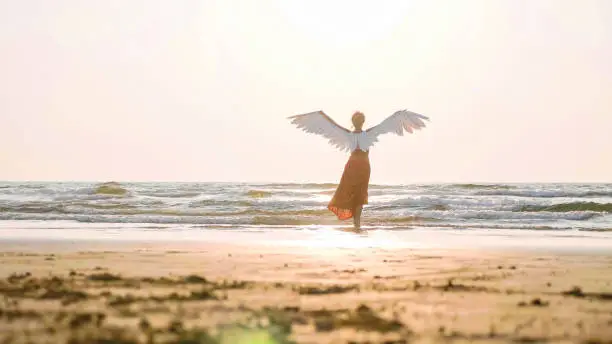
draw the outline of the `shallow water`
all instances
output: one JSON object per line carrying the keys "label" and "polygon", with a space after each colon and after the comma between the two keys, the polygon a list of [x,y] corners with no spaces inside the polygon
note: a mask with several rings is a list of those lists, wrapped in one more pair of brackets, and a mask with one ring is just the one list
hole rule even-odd
{"label": "shallow water", "polygon": [[[35,183],[0,182],[0,221],[76,223],[82,228],[99,224],[113,224],[119,228],[131,228],[135,224],[152,228],[241,230],[306,229],[324,229],[351,224],[340,222],[325,208],[335,189],[335,184],[259,184],[237,183],[132,183],[110,184],[84,183]],[[364,228],[369,229],[403,230],[416,229],[447,230],[486,230],[612,231],[612,184],[429,184],[425,185],[371,185],[369,192],[369,202],[364,211]]]}

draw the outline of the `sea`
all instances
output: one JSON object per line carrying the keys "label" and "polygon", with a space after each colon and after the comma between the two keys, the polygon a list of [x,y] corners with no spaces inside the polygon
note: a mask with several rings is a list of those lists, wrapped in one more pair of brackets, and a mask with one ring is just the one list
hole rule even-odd
{"label": "sea", "polygon": [[[308,184],[240,183],[137,183],[27,182],[0,182],[0,220],[15,223],[42,223],[69,224],[73,227],[85,227],[100,224],[112,224],[116,228],[138,225],[156,228],[239,230],[275,229],[312,230],[347,226],[352,223],[338,221],[326,207],[336,188],[335,184],[314,183]],[[434,230],[457,229],[463,230],[486,229],[557,231],[612,231],[612,184],[408,184],[404,185],[369,185],[369,202],[363,211],[363,227],[367,229],[406,230],[425,228]]]}

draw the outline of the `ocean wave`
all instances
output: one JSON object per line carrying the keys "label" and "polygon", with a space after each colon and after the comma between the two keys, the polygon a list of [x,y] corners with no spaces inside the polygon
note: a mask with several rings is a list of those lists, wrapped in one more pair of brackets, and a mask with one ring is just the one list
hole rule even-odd
{"label": "ocean wave", "polygon": [[326,190],[318,192],[317,194],[322,195],[330,196],[334,195],[336,191],[335,189],[330,189],[332,190]]}
{"label": "ocean wave", "polygon": [[302,218],[289,217],[267,216],[256,216],[250,219],[248,224],[255,225],[289,225],[293,226],[308,225],[313,223],[312,219]]}
{"label": "ocean wave", "polygon": [[447,211],[451,210],[451,207],[447,205],[441,204],[433,204],[428,206],[424,209],[430,210],[441,211]]}
{"label": "ocean wave", "polygon": [[93,191],[94,194],[110,195],[119,196],[123,196],[128,194],[128,190],[121,186],[119,183],[115,182],[105,182],[107,183],[98,184]]}
{"label": "ocean wave", "polygon": [[247,196],[253,198],[266,198],[272,196],[272,193],[268,191],[256,190],[250,190],[246,192],[246,194]]}
{"label": "ocean wave", "polygon": [[250,201],[244,200],[238,200],[216,199],[203,199],[199,200],[196,200],[189,203],[188,207],[192,208],[196,208],[214,206],[231,206],[246,207],[250,207],[254,205],[254,203]]}
{"label": "ocean wave", "polygon": [[15,206],[0,206],[0,213],[7,213],[11,212],[18,213],[31,213],[35,214],[58,213],[63,213],[63,206],[59,205],[51,205],[43,203],[30,203],[26,204],[22,204]]}
{"label": "ocean wave", "polygon": [[[93,209],[110,210],[136,209],[138,207],[137,206],[129,204],[108,203],[104,204],[96,203],[75,203],[71,204],[71,206],[75,207],[80,207]],[[65,211],[65,206],[62,206],[62,211]]]}
{"label": "ocean wave", "polygon": [[502,191],[498,190],[484,190],[476,192],[475,195],[480,196],[510,196],[528,198],[578,198],[601,197],[612,197],[612,192],[602,191],[574,190],[539,190],[527,189],[525,190],[506,190]]}
{"label": "ocean wave", "polygon": [[573,202],[569,203],[563,203],[551,205],[537,206],[524,206],[517,210],[523,212],[599,212],[608,213],[612,212],[612,203],[579,202]]}
{"label": "ocean wave", "polygon": [[203,225],[231,225],[235,226],[246,225],[292,225],[332,224],[336,223],[332,218],[316,217],[276,216],[268,216],[264,215],[243,217],[227,216],[178,216],[168,215],[164,216],[152,215],[134,215],[130,216],[112,215],[58,214],[41,214],[37,213],[31,214],[6,214],[0,213],[0,220],[8,220],[63,221],[74,221],[84,223],[118,223],[141,224],[180,224]]}
{"label": "ocean wave", "polygon": [[273,183],[271,184],[263,184],[257,185],[265,188],[286,189],[319,189],[336,188],[338,184],[332,183],[281,183],[277,184]]}
{"label": "ocean wave", "polygon": [[402,216],[398,217],[394,217],[386,218],[382,219],[378,218],[369,219],[369,221],[377,221],[381,223],[389,223],[393,224],[402,223],[412,223],[435,222],[440,222],[441,219],[431,217],[415,216]]}
{"label": "ocean wave", "polygon": [[[182,229],[186,225],[192,228],[220,228],[231,230],[248,229],[252,226],[263,227],[268,230],[279,228],[287,229],[336,227],[340,224],[330,217],[308,217],[300,218],[285,216],[281,217],[275,216],[258,216],[240,219],[232,218],[186,217],[169,216],[163,217],[141,216],[110,216],[98,215],[94,216],[76,215],[68,217],[56,215],[32,214],[17,214],[10,217],[0,213],[0,220],[28,220],[61,221],[69,220],[80,223],[101,224],[124,224],[135,225],[148,224],[152,230],[158,229],[157,225],[180,225]],[[475,229],[485,229],[489,230],[502,229],[531,230],[570,230],[607,232],[612,231],[612,226],[580,226],[557,224],[543,224],[519,222],[513,223],[450,223],[427,220],[410,220],[403,222],[394,222],[381,219],[366,217],[362,222],[364,227],[369,227],[369,229],[404,230],[420,228],[464,230]],[[343,225],[350,225],[348,222]],[[132,228],[128,226],[126,230]]]}
{"label": "ocean wave", "polygon": [[[84,222],[173,224],[291,226],[341,224],[325,207],[338,184],[330,183],[293,184],[203,183],[110,183],[5,183],[0,185],[9,187],[0,190],[0,220],[60,220]],[[433,184],[429,185],[370,185],[370,203],[364,210],[364,221],[381,226],[460,228],[468,223],[490,228],[500,225],[519,227],[543,226],[581,228],[612,228],[612,184],[514,184],[510,185],[482,184]]]}
{"label": "ocean wave", "polygon": [[587,191],[586,193],[585,191],[582,197],[612,197],[612,192],[598,191]]}
{"label": "ocean wave", "polygon": [[434,202],[421,202],[413,200],[407,201],[406,200],[395,203],[380,205],[372,205],[368,208],[377,211],[387,211],[398,210],[421,209],[427,210],[446,211],[450,211],[452,208],[450,204],[445,204]]}
{"label": "ocean wave", "polygon": [[217,217],[222,216],[226,217],[230,216],[232,217],[261,215],[274,216],[322,216],[331,213],[326,209],[297,209],[279,210],[249,209],[234,211],[229,210],[221,211],[207,211],[199,209],[176,209],[166,208],[158,209],[138,208],[132,205],[126,204],[105,204],[51,205],[50,204],[22,204],[14,206],[4,206],[0,207],[0,213],[12,213],[47,214],[52,213],[56,214],[79,215],[107,215],[130,216],[145,215],[158,216],[199,217]]}
{"label": "ocean wave", "polygon": [[446,224],[420,223],[419,227],[429,228],[452,229],[462,229],[464,230],[475,229],[496,230],[494,229],[515,230],[527,230],[550,231],[581,231],[604,232],[612,231],[612,227],[610,228],[582,227],[562,225],[553,225],[531,224],[516,223],[494,224],[465,223],[463,224]]}
{"label": "ocean wave", "polygon": [[376,210],[428,209],[433,210],[447,210],[472,208],[473,209],[492,209],[497,210],[512,209],[525,203],[510,199],[489,198],[483,197],[470,197],[462,195],[455,195],[451,196],[447,195],[411,195],[407,197],[403,196],[395,199],[385,199],[388,197],[372,197],[373,204],[371,207]]}
{"label": "ocean wave", "polygon": [[[66,202],[26,202],[14,204],[0,204],[0,213],[22,213],[90,215],[110,215],[133,216],[141,215],[194,217],[201,216],[215,217],[220,216],[255,216],[259,215],[274,216],[325,216],[330,214],[324,203],[306,202],[296,206],[288,202],[276,202],[252,203],[248,201],[229,201],[201,200],[194,204],[186,203],[175,205],[158,202],[143,203],[139,200],[134,201],[127,199],[121,202],[86,202],[82,201]],[[587,220],[612,212],[612,203],[577,202],[554,204],[536,204],[496,203],[484,205],[480,202],[466,204],[458,201],[442,204],[429,200],[417,200],[405,201],[398,204],[366,206],[365,210],[368,216],[383,217],[390,219],[406,216],[416,216],[433,217],[443,219],[487,219],[492,220],[525,219],[572,220]]]}
{"label": "ocean wave", "polygon": [[141,193],[138,195],[150,197],[169,198],[193,198],[198,196],[202,194],[199,192],[192,192],[186,191],[182,192],[178,191],[180,192],[163,192],[145,193]]}
{"label": "ocean wave", "polygon": [[0,189],[17,189],[26,190],[31,189],[36,190],[43,189],[47,187],[48,186],[44,184],[34,183],[26,183],[22,184],[14,183],[10,183],[8,184],[4,184],[0,185]]}
{"label": "ocean wave", "polygon": [[448,220],[458,219],[469,220],[473,220],[506,221],[530,221],[534,220],[555,221],[565,220],[574,221],[585,221],[602,216],[601,213],[586,211],[556,212],[527,212],[488,210],[467,210],[463,211],[452,211],[441,218]]}
{"label": "ocean wave", "polygon": [[[334,189],[334,190],[338,187],[338,183],[283,183],[281,184],[263,184],[257,185],[264,188],[285,189]],[[401,189],[407,187],[404,185],[396,185],[374,184],[370,184],[369,188],[374,190],[379,189]]]}
{"label": "ocean wave", "polygon": [[480,189],[501,190],[509,190],[515,188],[515,186],[506,185],[502,184],[452,184],[451,187],[465,189]]}

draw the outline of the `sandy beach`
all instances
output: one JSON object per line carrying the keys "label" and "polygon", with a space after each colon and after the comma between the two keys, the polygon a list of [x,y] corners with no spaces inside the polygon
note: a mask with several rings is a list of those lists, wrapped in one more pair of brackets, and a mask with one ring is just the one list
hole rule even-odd
{"label": "sandy beach", "polygon": [[237,234],[226,234],[223,240],[102,240],[11,238],[0,243],[0,343],[314,343],[558,342],[610,343],[612,339],[612,254],[591,253],[587,250],[488,249],[480,247],[387,247],[374,239],[347,233],[335,234],[330,240],[343,240],[346,245],[295,245],[279,241],[268,244],[248,244]]}
{"label": "sandy beach", "polygon": [[251,0],[147,1],[0,0],[0,344],[266,344],[549,343],[612,344],[612,0],[336,1]]}

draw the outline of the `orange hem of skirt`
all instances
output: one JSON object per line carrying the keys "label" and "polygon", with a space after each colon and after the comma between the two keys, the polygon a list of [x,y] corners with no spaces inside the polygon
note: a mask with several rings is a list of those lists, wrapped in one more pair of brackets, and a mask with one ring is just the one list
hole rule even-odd
{"label": "orange hem of skirt", "polygon": [[337,216],[339,220],[347,220],[353,217],[353,211],[350,209],[341,209],[337,207],[333,206],[328,206],[328,209],[332,212]]}

